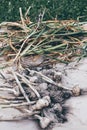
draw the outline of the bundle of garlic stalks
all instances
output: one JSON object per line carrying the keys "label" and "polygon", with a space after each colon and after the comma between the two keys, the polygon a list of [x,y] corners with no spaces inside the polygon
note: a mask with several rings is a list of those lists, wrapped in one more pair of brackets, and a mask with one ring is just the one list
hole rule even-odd
{"label": "bundle of garlic stalks", "polygon": [[[73,60],[73,57],[75,57],[79,56],[79,58],[86,56],[86,49],[87,37],[86,39],[87,31],[87,22],[80,22],[72,20],[58,21],[59,20],[47,21],[38,21],[37,23],[33,23],[27,20],[28,21],[23,21],[22,23],[10,22],[4,22],[0,24],[1,29],[0,34],[0,56],[4,56],[8,63],[10,62],[19,61],[22,66],[24,67],[28,66],[32,66],[32,64],[37,66],[38,65],[52,64],[56,62],[63,62],[67,64],[68,63]],[[35,63],[33,64],[32,62],[34,61]]]}
{"label": "bundle of garlic stalks", "polygon": [[4,80],[0,85],[0,92],[2,91],[9,94],[10,96],[0,95],[0,105],[3,109],[12,108],[19,110],[22,114],[21,116],[17,116],[10,118],[0,117],[0,120],[19,120],[27,118],[28,119],[32,118],[37,120],[38,118],[41,128],[47,128],[53,121],[58,123],[67,121],[67,116],[66,116],[68,108],[64,105],[66,100],[73,96],[78,96],[87,92],[77,87],[70,89],[62,85],[62,75],[58,70],[58,72],[51,66],[55,63],[59,62],[68,63],[73,60],[74,57],[79,57],[79,59],[87,55],[86,45],[87,41],[86,34],[87,36],[87,22],[80,22],[72,20],[62,21],[55,20],[51,21],[38,21],[37,23],[33,23],[27,20],[26,21],[22,19],[22,22],[4,22],[0,24],[1,29],[0,32],[0,63],[1,61],[0,68],[0,80]]}

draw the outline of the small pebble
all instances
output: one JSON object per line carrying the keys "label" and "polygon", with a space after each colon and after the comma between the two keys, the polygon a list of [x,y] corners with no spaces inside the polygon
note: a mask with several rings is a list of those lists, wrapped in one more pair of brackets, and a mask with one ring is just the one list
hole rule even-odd
{"label": "small pebble", "polygon": [[37,82],[38,79],[37,76],[32,76],[34,77],[30,77],[30,82],[34,82],[32,83]]}
{"label": "small pebble", "polygon": [[79,96],[81,93],[81,88],[80,90],[79,86],[75,86],[74,88],[73,86],[72,92],[74,96]]}
{"label": "small pebble", "polygon": [[60,112],[61,114],[62,112],[62,106],[58,103],[56,103],[53,108],[54,108],[54,112],[55,110]]}
{"label": "small pebble", "polygon": [[62,73],[60,72],[56,72],[54,75],[54,81],[58,83],[61,82],[62,78]]}
{"label": "small pebble", "polygon": [[37,71],[41,71],[42,69],[42,67],[37,67]]}
{"label": "small pebble", "polygon": [[39,86],[40,89],[42,90],[46,90],[48,88],[47,83],[41,83]]}

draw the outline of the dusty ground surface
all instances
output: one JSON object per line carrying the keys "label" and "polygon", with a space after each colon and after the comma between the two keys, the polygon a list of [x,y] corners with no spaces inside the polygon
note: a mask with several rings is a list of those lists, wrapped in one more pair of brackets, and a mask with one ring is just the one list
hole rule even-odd
{"label": "dusty ground surface", "polygon": [[[66,105],[70,107],[70,110],[68,114],[67,113],[68,118],[68,122],[67,122],[64,124],[56,124],[53,130],[72,130],[76,129],[80,130],[84,129],[85,130],[87,129],[87,116],[86,118],[87,112],[87,103],[86,105],[87,100],[87,96],[85,95],[86,96],[74,97],[73,97],[66,102]],[[63,79],[62,83],[63,85],[68,87],[72,87],[79,84],[80,88],[87,88],[87,66],[86,68],[87,62],[87,58],[81,60],[80,63],[75,63],[77,62],[71,63],[67,66],[63,64],[54,65],[55,69],[59,69],[63,74]],[[40,130],[40,129],[37,123],[33,121],[29,120],[23,120],[25,121],[5,122],[0,122],[0,129],[7,130],[25,130],[29,129],[36,130]],[[18,111],[12,109],[8,109],[2,110],[1,108],[0,112],[0,116],[8,116],[20,114]]]}
{"label": "dusty ground surface", "polygon": [[[71,130],[69,129],[73,130],[75,129],[80,130],[84,129],[85,130],[87,129],[87,110],[86,112],[87,108],[87,103],[86,105],[87,99],[87,95],[83,96],[77,97],[74,97],[72,98],[65,103],[71,107],[70,113],[68,115],[68,122],[64,124],[59,126],[60,127],[56,126],[53,130]],[[63,84],[69,87],[76,86],[74,85],[78,85],[82,88],[87,88],[87,58],[82,60],[81,60],[79,64],[77,64],[76,68],[75,65],[77,63],[73,64],[71,63],[69,66],[65,67],[66,77],[64,74],[63,79]]]}

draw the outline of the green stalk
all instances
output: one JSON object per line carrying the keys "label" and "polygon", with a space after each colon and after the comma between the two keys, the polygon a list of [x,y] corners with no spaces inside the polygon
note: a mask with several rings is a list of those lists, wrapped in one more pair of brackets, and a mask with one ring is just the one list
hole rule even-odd
{"label": "green stalk", "polygon": [[26,55],[25,54],[36,41],[40,36],[43,32],[45,30],[43,29],[38,35],[32,43],[26,47],[22,53],[21,52],[20,56]]}

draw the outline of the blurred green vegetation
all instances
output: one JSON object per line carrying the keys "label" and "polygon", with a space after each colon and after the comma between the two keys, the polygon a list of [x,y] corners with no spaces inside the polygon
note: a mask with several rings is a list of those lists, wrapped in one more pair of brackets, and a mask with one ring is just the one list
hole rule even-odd
{"label": "blurred green vegetation", "polygon": [[36,21],[38,18],[39,14],[43,13],[44,8],[45,9],[44,20],[53,19],[57,18],[58,19],[77,19],[78,16],[86,16],[87,14],[87,0],[0,0],[0,22],[3,21],[16,21],[20,19],[19,9],[21,6],[23,13],[23,15],[30,6],[30,9],[28,13],[29,18],[30,16],[31,21]]}

